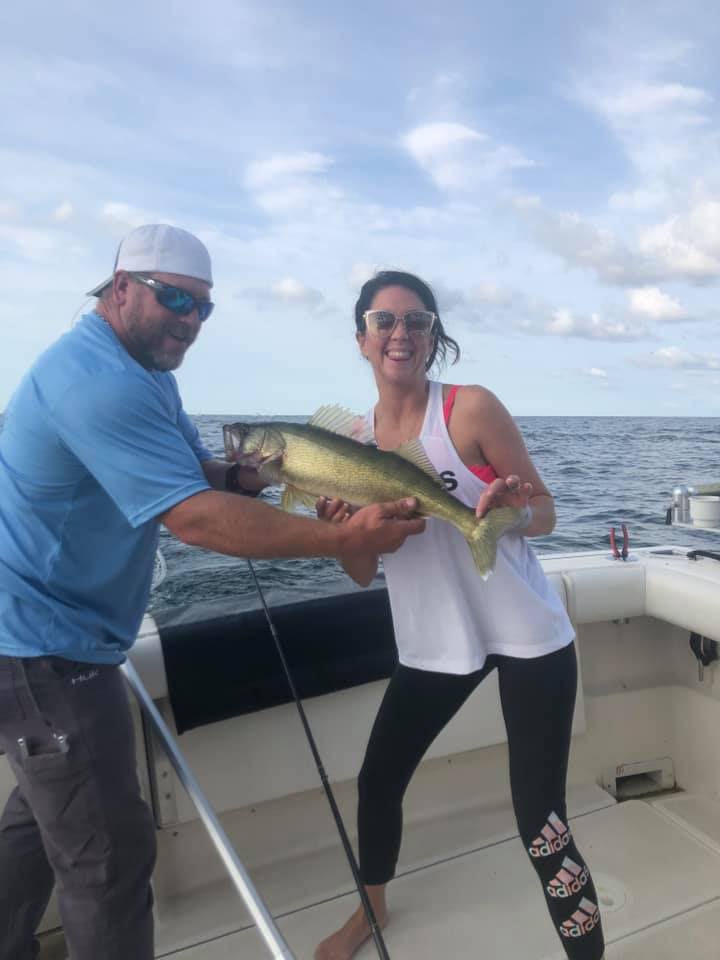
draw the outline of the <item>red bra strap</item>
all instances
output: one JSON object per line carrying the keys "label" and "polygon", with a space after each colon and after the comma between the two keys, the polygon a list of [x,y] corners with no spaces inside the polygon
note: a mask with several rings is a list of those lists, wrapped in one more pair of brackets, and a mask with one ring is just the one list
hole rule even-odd
{"label": "red bra strap", "polygon": [[[497,474],[492,465],[488,464],[482,465],[472,465],[468,467],[471,472],[488,484],[497,478]],[[444,417],[446,426],[448,425],[451,414],[459,387],[458,385],[452,385],[443,406]]]}
{"label": "red bra strap", "polygon": [[458,385],[452,385],[443,406],[444,418],[446,426],[448,425],[459,387]]}

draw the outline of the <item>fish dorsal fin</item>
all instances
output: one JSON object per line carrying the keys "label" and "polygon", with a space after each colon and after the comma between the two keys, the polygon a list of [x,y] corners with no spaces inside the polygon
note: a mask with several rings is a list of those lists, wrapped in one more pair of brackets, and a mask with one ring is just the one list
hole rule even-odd
{"label": "fish dorsal fin", "polygon": [[361,443],[366,444],[374,442],[373,433],[365,418],[337,405],[324,405],[319,408],[309,421],[309,425],[353,439]]}
{"label": "fish dorsal fin", "polygon": [[401,457],[419,468],[427,474],[441,486],[445,486],[443,480],[432,463],[429,459],[422,443],[419,438],[405,443],[392,452]]}

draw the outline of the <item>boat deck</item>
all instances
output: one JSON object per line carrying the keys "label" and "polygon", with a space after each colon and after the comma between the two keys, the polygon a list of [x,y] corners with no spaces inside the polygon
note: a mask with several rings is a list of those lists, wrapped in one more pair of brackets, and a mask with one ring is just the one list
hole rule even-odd
{"label": "boat deck", "polygon": [[[720,801],[678,793],[657,800],[629,800],[618,804],[597,786],[571,790],[571,822],[576,841],[591,866],[598,891],[607,943],[606,960],[717,960],[720,949]],[[408,828],[399,875],[390,888],[391,921],[384,935],[391,958],[457,958],[481,956],[490,960],[562,960],[565,955],[550,923],[537,881],[519,839],[513,833],[511,812],[506,808],[482,812],[475,809]],[[342,924],[358,901],[338,850],[334,848],[252,873],[296,958],[309,960],[318,941]],[[178,960],[263,960],[271,955],[226,883],[158,905],[157,957]],[[357,954],[358,960],[369,960],[378,954],[369,942]],[[42,960],[64,956],[48,949]]]}
{"label": "boat deck", "polygon": [[[620,567],[598,553],[556,558],[545,565],[577,625],[582,681],[576,714],[577,728],[569,771],[568,814],[576,839],[593,872],[607,941],[606,960],[720,960],[720,769],[715,732],[720,721],[720,669],[709,667],[701,679],[688,648],[688,630],[717,639],[719,564],[665,552]],[[516,832],[507,779],[507,748],[492,687],[481,690],[431,749],[410,785],[398,875],[389,889],[390,922],[384,937],[392,960],[463,960],[564,960],[565,955],[546,910],[541,888]],[[311,960],[316,944],[345,921],[359,901],[325,799],[305,761],[305,747],[289,706],[282,706],[187,733],[181,746],[296,959]],[[156,957],[174,960],[264,960],[272,955],[251,921],[182,789],[170,780],[165,762],[152,760],[143,767],[158,785],[167,782],[168,807],[157,805],[159,856],[156,872]],[[380,695],[379,684],[367,684],[309,701],[308,711],[347,826],[354,825],[356,794],[354,772],[359,769],[366,735]],[[664,764],[682,791],[617,801],[597,784],[610,784],[619,764]],[[62,944],[47,936],[41,960],[65,960]],[[623,789],[646,789],[665,781],[649,775],[640,783],[628,772]],[[149,663],[144,666],[158,701],[166,697],[162,669],[153,682]],[[377,954],[371,941],[357,953],[358,960],[371,960]],[[161,668],[159,640],[150,651]]]}

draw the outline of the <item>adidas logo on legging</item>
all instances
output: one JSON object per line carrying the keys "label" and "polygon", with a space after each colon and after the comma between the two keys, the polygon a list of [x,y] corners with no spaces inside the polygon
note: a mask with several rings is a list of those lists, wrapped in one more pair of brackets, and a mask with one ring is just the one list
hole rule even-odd
{"label": "adidas logo on legging", "polygon": [[567,898],[580,892],[589,880],[589,874],[587,868],[576,863],[566,856],[561,867],[556,875],[546,887],[548,893],[555,898]]}
{"label": "adidas logo on legging", "polygon": [[587,934],[593,930],[600,920],[600,916],[598,908],[594,903],[586,898],[583,898],[580,902],[577,909],[568,920],[565,921],[559,928],[562,937],[575,939]]}
{"label": "adidas logo on legging", "polygon": [[529,848],[530,857],[537,858],[547,857],[562,851],[571,842],[571,833],[568,827],[560,819],[554,811],[549,817],[539,836],[535,838]]}

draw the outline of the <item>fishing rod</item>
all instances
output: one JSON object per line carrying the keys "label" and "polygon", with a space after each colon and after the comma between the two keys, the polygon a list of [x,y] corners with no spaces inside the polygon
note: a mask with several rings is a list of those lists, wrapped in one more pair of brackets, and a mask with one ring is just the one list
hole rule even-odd
{"label": "fishing rod", "polygon": [[251,560],[246,559],[258,594],[279,656],[305,732],[327,800],[331,809],[364,911],[370,927],[371,934],[381,960],[390,960],[383,937],[372,907],[359,874],[359,869],[338,807],[323,765],[317,746],[287,663],[279,637]]}

